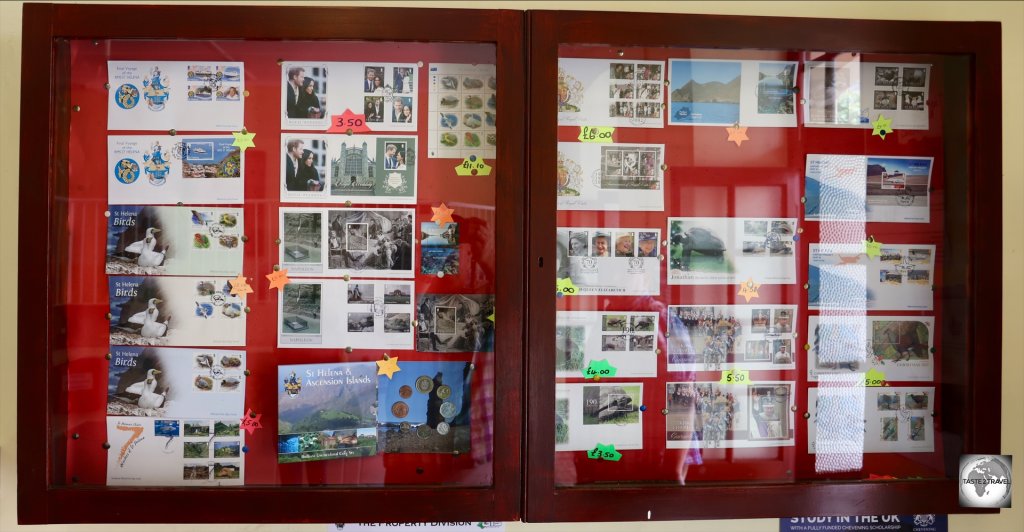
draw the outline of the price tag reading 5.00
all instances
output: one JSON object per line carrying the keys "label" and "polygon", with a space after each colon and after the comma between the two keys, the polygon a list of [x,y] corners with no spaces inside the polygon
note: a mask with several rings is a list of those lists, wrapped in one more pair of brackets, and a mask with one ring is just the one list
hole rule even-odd
{"label": "price tag reading 5.00", "polygon": [[614,127],[601,127],[581,126],[578,138],[581,142],[598,143],[611,143],[613,140]]}
{"label": "price tag reading 5.00", "polygon": [[722,372],[722,375],[720,380],[720,384],[741,384],[739,385],[749,384],[751,381],[748,370],[734,370],[736,369]]}

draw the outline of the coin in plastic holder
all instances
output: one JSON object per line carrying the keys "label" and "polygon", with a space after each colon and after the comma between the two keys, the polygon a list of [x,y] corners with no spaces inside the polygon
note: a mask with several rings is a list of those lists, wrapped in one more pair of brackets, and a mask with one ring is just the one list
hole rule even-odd
{"label": "coin in plastic holder", "polygon": [[426,424],[422,424],[418,426],[416,433],[419,437],[425,439],[430,437],[432,431],[430,426]]}
{"label": "coin in plastic holder", "polygon": [[399,392],[400,397],[405,398],[409,398],[412,394],[412,389],[409,385],[404,385],[400,387]]}
{"label": "coin in plastic holder", "polygon": [[437,427],[437,431],[441,436],[448,434],[450,427],[448,423],[444,422],[439,422]]}
{"label": "coin in plastic holder", "polygon": [[456,409],[454,404],[450,402],[445,402],[440,405],[439,410],[440,414],[446,418],[450,418],[454,416],[456,412]]}
{"label": "coin in plastic holder", "polygon": [[408,432],[411,428],[411,424],[408,422],[402,422],[400,425],[400,430],[403,432]]}
{"label": "coin in plastic holder", "polygon": [[442,385],[437,388],[437,397],[443,400],[448,398],[451,394],[451,390],[450,386],[446,385]]}
{"label": "coin in plastic holder", "polygon": [[399,401],[393,404],[391,408],[392,414],[397,418],[404,418],[408,415],[409,409],[408,405],[405,402]]}
{"label": "coin in plastic holder", "polygon": [[420,376],[415,383],[416,389],[421,393],[430,393],[433,389],[433,380],[426,376]]}

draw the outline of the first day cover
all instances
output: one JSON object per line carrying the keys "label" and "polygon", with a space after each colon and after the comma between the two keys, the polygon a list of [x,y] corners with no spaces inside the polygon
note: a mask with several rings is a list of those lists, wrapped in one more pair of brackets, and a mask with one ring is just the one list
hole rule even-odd
{"label": "first day cover", "polygon": [[880,250],[880,256],[868,257],[863,244],[851,244],[813,243],[809,246],[808,309],[893,310],[932,310],[934,302],[935,245],[883,244]]}
{"label": "first day cover", "polygon": [[181,138],[164,135],[133,135],[129,136],[108,136],[107,149],[108,187],[108,203],[152,205],[167,204],[240,204],[244,202],[243,153],[234,143],[233,136],[185,136]]}
{"label": "first day cover", "polygon": [[809,127],[846,127],[872,129],[874,123],[881,115],[892,120],[892,129],[929,129],[929,89],[932,65],[926,64],[861,62],[857,54],[840,54],[836,61],[809,61],[805,63],[805,104],[804,122]]}
{"label": "first day cover", "polygon": [[664,124],[665,70],[665,61],[641,61],[624,59],[614,60],[573,58],[558,58],[558,126],[600,126],[662,128]]}
{"label": "first day cover", "polygon": [[930,219],[930,192],[933,157],[874,156],[808,154],[806,163],[805,200],[806,220],[836,221],[901,222],[927,223]]}
{"label": "first day cover", "polygon": [[671,449],[710,448],[748,448],[793,446],[795,441],[794,414],[791,406],[795,404],[793,394],[795,383],[791,381],[761,382],[746,384],[722,384],[716,381],[706,382],[670,382],[666,384],[666,447]]}
{"label": "first day cover", "polygon": [[569,210],[663,211],[664,207],[665,186],[663,165],[665,160],[665,147],[661,144],[597,144],[573,142],[559,142],[558,147],[557,171],[558,187],[558,210]]}
{"label": "first day cover", "polygon": [[114,275],[236,275],[242,271],[243,257],[242,234],[244,229],[242,208],[222,208],[126,205],[110,205],[109,209],[106,254],[106,273]]}
{"label": "first day cover", "polygon": [[281,264],[292,276],[357,277],[414,278],[413,266],[416,241],[413,209],[303,208],[282,208],[280,210]]}
{"label": "first day cover", "polygon": [[172,129],[191,131],[240,131],[244,124],[244,65],[240,62],[200,61],[107,61],[109,89],[107,128],[113,130],[166,131]]}
{"label": "first day cover", "polygon": [[194,417],[199,418],[222,417],[241,418],[244,413],[245,377],[245,351],[228,350],[142,347],[111,347],[111,359],[109,363],[107,397],[107,415],[115,416],[178,417]]}
{"label": "first day cover", "polygon": [[661,230],[656,228],[608,228],[586,227],[558,227],[557,232],[557,271],[555,276],[559,279],[570,278],[577,289],[577,295],[660,295],[660,276],[659,243],[661,239]]}
{"label": "first day cover", "polygon": [[231,287],[226,277],[150,277],[110,276],[108,280],[110,304],[110,345],[162,346],[245,346],[246,318],[244,299],[230,293]]}
{"label": "first day cover", "polygon": [[668,218],[669,242],[669,261],[668,283],[686,285],[733,284],[751,279],[758,284],[791,284],[796,282],[796,268],[794,235],[796,230],[796,218]]}
{"label": "first day cover", "polygon": [[639,409],[643,401],[643,384],[639,382],[615,383],[555,383],[555,451],[592,450],[599,444],[614,445],[616,450],[634,450],[643,448],[643,417]]}
{"label": "first day cover", "polygon": [[933,418],[935,391],[934,387],[866,387],[854,377],[842,376],[819,381],[819,387],[808,387],[808,408],[810,415],[807,421],[808,450],[809,454],[858,455],[865,453],[901,453],[934,451],[935,439]]}
{"label": "first day cover", "polygon": [[341,116],[348,110],[357,115],[362,114],[370,131],[416,131],[419,110],[417,92],[419,80],[419,66],[414,63],[357,62],[286,62],[282,63],[281,126],[282,130],[299,130],[326,131],[331,125],[332,116]]}
{"label": "first day cover", "polygon": [[934,316],[866,316],[862,314],[831,312],[808,317],[808,329],[809,343],[807,371],[809,382],[831,375],[858,375],[873,369],[884,374],[887,381],[931,381],[934,377],[934,362],[932,354],[934,343]]}
{"label": "first day cover", "polygon": [[227,418],[133,417],[111,417],[106,418],[107,438],[110,448],[107,452],[107,486],[182,486],[207,487],[244,485],[245,461],[242,457],[245,431],[240,429],[240,416]]}
{"label": "first day cover", "polygon": [[390,349],[413,349],[413,281],[351,281],[335,280],[301,281],[296,280],[286,285],[279,295],[278,347],[355,348]]}
{"label": "first day cover", "polygon": [[604,311],[558,311],[556,315],[556,377],[583,377],[583,371],[594,360],[605,360],[617,370],[616,377],[656,377],[658,361],[656,354],[659,329],[659,313],[653,312]]}

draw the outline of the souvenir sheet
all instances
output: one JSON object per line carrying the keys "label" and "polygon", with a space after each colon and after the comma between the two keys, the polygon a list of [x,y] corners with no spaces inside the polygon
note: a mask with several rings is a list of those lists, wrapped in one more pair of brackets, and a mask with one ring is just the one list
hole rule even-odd
{"label": "souvenir sheet", "polygon": [[929,193],[933,159],[929,157],[897,157],[808,154],[806,163],[805,204],[806,219],[827,221],[840,220],[879,222],[930,222]]}
{"label": "souvenir sheet", "polygon": [[808,407],[810,415],[807,421],[808,449],[809,454],[844,454],[934,452],[934,430],[933,417],[935,393],[933,387],[866,387],[847,377],[840,377],[837,381],[823,382],[817,387],[808,388]]}
{"label": "souvenir sheet", "polygon": [[558,142],[558,210],[569,210],[663,211],[665,193],[663,164],[665,160],[665,148],[663,144],[601,144],[570,142]]}
{"label": "souvenir sheet", "polygon": [[107,397],[107,416],[186,417],[203,418],[222,417],[240,419],[244,413],[243,405],[245,394],[245,352],[229,350],[160,348],[153,347],[111,347],[111,359],[109,363]]}
{"label": "souvenir sheet", "polygon": [[660,265],[659,258],[660,228],[622,228],[558,227],[557,232],[557,245],[558,259],[556,277],[560,279],[570,278],[575,286],[578,295],[660,295]]}
{"label": "souvenir sheet", "polygon": [[343,203],[350,201],[355,204],[415,204],[417,184],[416,136],[336,135],[321,134],[312,136],[301,134],[287,133],[281,135],[281,201],[295,203]]}
{"label": "souvenir sheet", "polygon": [[166,135],[158,136],[108,136],[107,148],[108,188],[108,203],[113,204],[240,204],[244,203],[243,153],[234,143],[233,136],[183,136],[179,138]]}
{"label": "souvenir sheet", "polygon": [[246,338],[245,300],[230,293],[231,287],[226,277],[151,277],[109,276],[108,280],[110,305],[110,345],[156,346],[244,346]]}
{"label": "souvenir sheet", "polygon": [[811,347],[807,352],[808,381],[816,381],[820,376],[861,374],[873,369],[884,374],[886,381],[932,381],[934,376],[933,356],[934,316],[887,316],[839,315],[829,313],[808,317],[808,342]]}
{"label": "souvenir sheet", "polygon": [[471,385],[473,366],[467,362],[422,361],[410,362],[402,361],[399,370],[389,379],[385,374],[378,377],[377,417],[381,451],[387,453],[465,453],[470,451]]}
{"label": "souvenir sheet", "polygon": [[762,127],[796,127],[796,84],[797,62],[788,61],[677,59],[669,59],[669,125],[745,126]]}
{"label": "souvenir sheet", "polygon": [[302,62],[283,62],[282,67],[281,130],[325,131],[332,126],[333,117],[340,116],[349,110],[356,115],[364,115],[366,124],[371,131],[417,131],[417,99],[418,67],[416,63],[358,62],[328,62],[306,61]]}
{"label": "souvenir sheet", "polygon": [[173,129],[188,131],[237,131],[242,129],[244,122],[243,116],[245,83],[244,66],[242,62],[205,61],[107,61],[109,94],[107,121],[107,130],[145,130],[166,131]]}
{"label": "souvenir sheet", "polygon": [[450,353],[469,352],[493,352],[494,344],[494,296],[490,294],[434,294],[428,293],[419,295],[417,303],[416,350],[422,352]]}
{"label": "souvenir sheet", "polygon": [[229,208],[123,205],[110,205],[108,209],[106,260],[106,274],[153,275],[236,275],[243,270],[243,208]]}
{"label": "souvenir sheet", "polygon": [[848,127],[874,129],[872,123],[882,116],[892,120],[892,129],[928,129],[929,89],[931,65],[898,63],[862,63],[855,57],[848,57],[842,61],[807,61],[804,67],[804,84],[805,102],[804,123],[810,127]]}
{"label": "souvenir sheet", "polygon": [[643,448],[643,417],[639,409],[643,401],[643,384],[639,382],[617,383],[555,383],[555,451],[576,451],[593,449],[599,444],[614,445],[616,450],[635,450]]}
{"label": "souvenir sheet", "polygon": [[459,224],[452,222],[446,223],[443,227],[434,222],[420,222],[420,273],[428,275],[458,275],[460,265],[459,230]]}
{"label": "souvenir sheet", "polygon": [[658,362],[657,352],[659,331],[658,312],[600,311],[559,311],[556,315],[556,377],[583,377],[583,371],[592,361],[605,360],[617,370],[616,378],[644,377],[656,377]]}
{"label": "souvenir sheet", "polygon": [[494,159],[496,152],[496,70],[494,64],[463,64],[431,63],[429,67],[428,157],[433,158],[455,158],[462,159],[474,155],[480,158]]}
{"label": "souvenir sheet", "polygon": [[809,246],[808,309],[891,310],[932,310],[934,295],[932,287],[934,281],[935,245],[897,244],[882,243],[879,257],[867,257],[864,244],[813,244]]}
{"label": "souvenir sheet", "polygon": [[416,243],[414,236],[414,208],[398,209],[376,208],[372,209],[342,208],[338,209],[284,207],[280,209],[281,222],[280,264],[283,269],[288,269],[291,277],[315,276],[320,277],[365,277],[414,278],[413,260]]}
{"label": "souvenir sheet", "polygon": [[377,454],[378,442],[376,423],[377,383],[377,365],[372,362],[359,363],[333,363],[278,366],[278,463],[287,463],[370,456]]}
{"label": "souvenir sheet", "polygon": [[207,419],[185,418],[157,417],[106,417],[107,441],[110,445],[107,455],[107,486],[186,486],[207,487],[244,485],[245,460],[241,457],[245,431],[240,429],[240,417]]}
{"label": "souvenir sheet", "polygon": [[670,449],[711,448],[748,448],[793,446],[795,437],[793,403],[794,382],[753,382],[749,384],[723,384],[713,382],[670,382],[666,384],[666,447]]}
{"label": "souvenir sheet", "polygon": [[412,317],[413,313],[413,283],[409,281],[366,281],[320,280],[316,281],[294,280],[281,289],[278,299],[280,319],[278,325],[278,347],[331,348],[413,349]]}
{"label": "souvenir sheet", "polygon": [[664,124],[663,107],[665,88],[664,61],[655,61],[620,59],[615,60],[568,58],[558,58],[558,126],[600,126],[662,128]]}
{"label": "souvenir sheet", "polygon": [[797,305],[744,305],[668,306],[668,371],[720,371],[734,368],[752,370],[782,370],[795,368],[794,342],[796,327]]}
{"label": "souvenir sheet", "polygon": [[673,218],[668,219],[669,245],[669,259],[668,284],[692,285],[735,284],[751,279],[757,284],[791,284],[796,282],[796,267],[794,237],[797,222],[795,218]]}

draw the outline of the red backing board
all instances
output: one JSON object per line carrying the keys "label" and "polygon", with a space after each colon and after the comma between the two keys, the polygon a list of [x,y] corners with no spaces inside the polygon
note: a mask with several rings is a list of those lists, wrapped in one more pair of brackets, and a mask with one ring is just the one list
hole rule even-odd
{"label": "red backing board", "polygon": [[[430,63],[494,63],[494,46],[485,44],[262,41],[76,41],[71,42],[71,81],[69,101],[81,108],[71,116],[68,196],[57,200],[68,203],[69,262],[63,291],[57,298],[66,302],[67,329],[67,429],[81,437],[68,440],[64,482],[91,485],[105,485],[106,453],[104,449],[108,338],[107,277],[104,272],[107,195],[106,140],[107,60],[173,60],[240,61],[245,62],[245,127],[255,134],[255,147],[245,151],[245,236],[244,275],[250,278],[256,292],[248,296],[247,340],[248,370],[245,406],[262,415],[263,428],[246,437],[246,485],[425,485],[489,486],[492,482],[494,405],[493,353],[444,354],[388,351],[404,361],[425,360],[472,361],[476,367],[472,383],[471,452],[458,456],[447,454],[380,454],[370,457],[277,465],[277,366],[281,364],[372,361],[382,358],[381,350],[276,349],[277,293],[264,277],[278,261],[278,214],[280,203],[281,71],[278,61],[339,61],[422,62],[419,77],[418,141],[420,148],[416,223],[431,219],[431,207],[443,202],[455,209],[454,220],[460,224],[461,273],[444,277],[416,274],[416,293],[495,293],[495,184],[502,167],[489,160],[494,169],[490,176],[457,176],[453,169],[460,160],[427,158],[427,68]],[[116,131],[109,134],[164,134],[159,131]]]}

